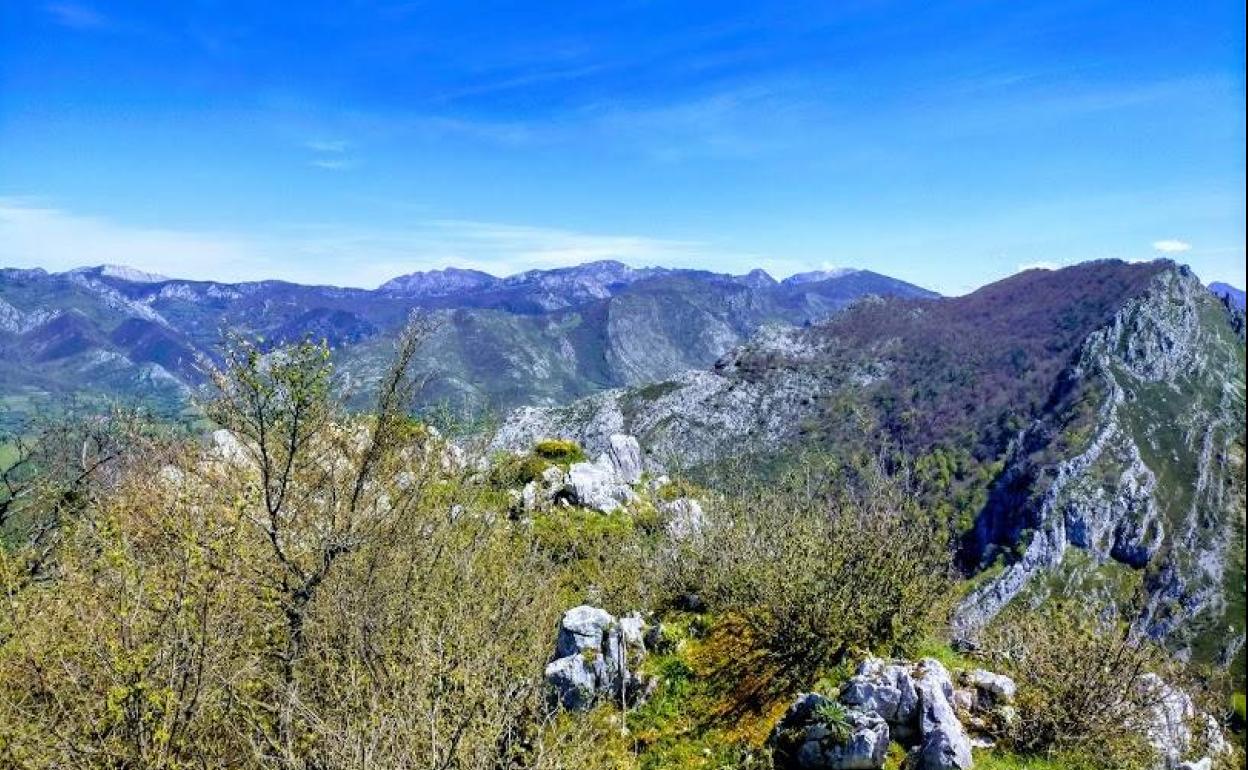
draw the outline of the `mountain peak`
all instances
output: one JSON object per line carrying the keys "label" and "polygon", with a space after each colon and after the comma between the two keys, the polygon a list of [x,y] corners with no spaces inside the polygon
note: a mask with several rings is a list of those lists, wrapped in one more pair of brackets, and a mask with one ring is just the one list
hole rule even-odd
{"label": "mountain peak", "polygon": [[827,269],[803,272],[794,274],[784,279],[781,283],[787,286],[818,282],[843,277],[857,273],[862,271],[852,268],[832,268]]}
{"label": "mountain peak", "polygon": [[639,274],[645,274],[654,269],[650,268],[638,270],[616,260],[597,260],[570,266],[547,269],[533,269],[509,276],[504,280],[510,284],[524,283],[551,277],[562,278],[571,277],[606,282],[615,282],[629,279]]}
{"label": "mountain peak", "polygon": [[757,268],[744,275],[736,277],[738,282],[752,288],[765,288],[778,285],[779,282],[764,269]]}
{"label": "mountain peak", "polygon": [[91,275],[122,280],[134,283],[162,283],[172,279],[161,274],[149,272],[123,265],[111,264],[102,264],[95,266],[86,266],[66,271],[70,275]]}
{"label": "mountain peak", "polygon": [[416,297],[437,297],[465,291],[475,291],[488,288],[500,282],[499,278],[479,270],[445,267],[447,268],[415,272],[389,280],[379,287],[379,291],[389,294]]}

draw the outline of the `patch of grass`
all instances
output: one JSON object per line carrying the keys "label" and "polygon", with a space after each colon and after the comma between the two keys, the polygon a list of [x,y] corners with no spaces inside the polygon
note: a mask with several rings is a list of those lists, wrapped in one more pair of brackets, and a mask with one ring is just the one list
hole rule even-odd
{"label": "patch of grass", "polygon": [[975,751],[974,758],[976,770],[1076,770],[1084,765],[1070,765],[1071,759],[1059,757],[1048,758],[1020,755],[1002,751]]}
{"label": "patch of grass", "polygon": [[663,528],[665,517],[654,505],[647,501],[642,500],[632,504],[631,513],[634,525],[639,531],[652,536],[658,534]]}
{"label": "patch of grass", "polygon": [[670,481],[659,488],[656,493],[658,499],[665,502],[669,502],[684,497],[695,497],[702,493],[695,484],[684,479],[678,478]]}
{"label": "patch of grass", "polygon": [[998,748],[980,749],[974,751],[974,767],[978,770],[1105,770],[1106,766],[1102,757],[1089,753],[1060,752],[1047,756],[1017,753]]}
{"label": "patch of grass", "polygon": [[946,640],[930,637],[920,642],[916,649],[916,658],[932,658],[938,661],[952,672],[958,670],[968,670],[982,667],[981,663],[972,658],[953,649]]}
{"label": "patch of grass", "polygon": [[495,486],[506,488],[522,487],[529,482],[540,478],[543,472],[553,465],[550,461],[535,454],[516,454],[500,453],[493,458],[490,471],[490,482]]}
{"label": "patch of grass", "polygon": [[629,715],[629,727],[637,739],[643,743],[649,744],[671,739],[689,731],[694,727],[688,704],[694,692],[695,671],[679,653],[654,657],[646,662],[646,673],[659,679],[659,689],[645,704]]}
{"label": "patch of grass", "polygon": [[764,761],[766,737],[789,703],[789,698],[777,698],[756,709],[741,710],[736,699],[739,694],[736,678],[723,675],[744,648],[733,641],[739,637],[731,620],[712,620],[702,616],[676,614],[664,621],[664,652],[651,655],[644,665],[647,673],[658,678],[659,684],[653,696],[628,716],[629,731],[637,743],[639,766],[645,770],[685,767],[725,768],[769,767]]}

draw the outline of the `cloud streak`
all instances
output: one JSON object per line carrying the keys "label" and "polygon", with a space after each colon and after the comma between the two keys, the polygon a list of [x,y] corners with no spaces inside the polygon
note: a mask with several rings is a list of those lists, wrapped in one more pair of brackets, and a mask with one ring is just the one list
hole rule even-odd
{"label": "cloud streak", "polygon": [[312,139],[304,142],[302,146],[316,154],[308,162],[310,166],[327,171],[343,171],[352,169],[358,165],[356,159],[344,155],[352,146],[351,142],[341,139]]}
{"label": "cloud streak", "polygon": [[[742,81],[674,98],[600,98],[581,101],[519,117],[416,111],[397,115],[373,111],[355,111],[351,116],[356,130],[380,143],[415,140],[434,143],[451,140],[512,149],[525,148],[594,146],[596,152],[629,155],[665,162],[704,158],[748,159],[807,143],[817,127],[825,137],[832,121],[807,94],[809,84],[788,78]],[[320,143],[304,143],[305,147],[321,151]]]}
{"label": "cloud streak", "polygon": [[356,162],[350,159],[342,158],[316,158],[308,162],[311,166],[325,170],[336,171],[340,171],[352,169],[356,166]]}
{"label": "cloud streak", "polygon": [[333,140],[318,139],[305,142],[304,146],[314,152],[331,154],[336,153],[343,153],[351,146],[350,142],[341,139]]}
{"label": "cloud streak", "polygon": [[1192,249],[1192,245],[1182,240],[1172,239],[1155,241],[1152,245],[1156,251],[1169,254],[1186,252]]}
{"label": "cloud streak", "polygon": [[84,30],[104,28],[110,24],[107,17],[95,10],[85,5],[67,2],[55,2],[46,4],[44,8],[56,23],[72,29]]}
{"label": "cloud streak", "polygon": [[78,215],[23,199],[0,198],[0,262],[6,266],[41,267],[51,270],[63,270],[87,264],[124,263],[148,271],[159,272],[158,267],[174,264],[225,264],[244,258],[248,252],[242,242],[223,236],[159,228],[122,226],[103,218]]}

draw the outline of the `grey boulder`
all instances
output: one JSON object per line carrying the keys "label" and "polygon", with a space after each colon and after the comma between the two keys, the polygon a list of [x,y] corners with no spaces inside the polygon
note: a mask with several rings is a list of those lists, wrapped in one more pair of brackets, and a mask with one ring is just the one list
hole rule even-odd
{"label": "grey boulder", "polygon": [[576,504],[604,512],[611,512],[623,505],[636,499],[636,495],[628,484],[622,482],[609,461],[600,458],[594,463],[585,462],[572,464],[568,474],[568,485],[573,499]]}
{"label": "grey boulder", "polygon": [[919,699],[919,744],[911,755],[911,766],[916,770],[969,770],[973,764],[970,737],[958,718],[953,705],[954,688],[948,671],[936,660],[928,658],[921,661],[913,674]]}
{"label": "grey boulder", "polygon": [[601,609],[587,605],[581,605],[565,612],[561,621],[556,642],[556,657],[563,657],[589,650],[601,652],[604,644],[609,638],[609,633],[616,622],[613,616]]}
{"label": "grey boulder", "polygon": [[545,667],[545,677],[558,701],[564,708],[574,711],[585,711],[592,707],[599,695],[601,681],[604,674],[602,662],[595,657],[578,655],[555,659]]}
{"label": "grey boulder", "polygon": [[859,666],[855,674],[843,687],[839,697],[841,703],[869,712],[875,712],[889,723],[897,737],[904,737],[914,732],[918,705],[918,695],[908,667],[869,656]]}
{"label": "grey boulder", "polygon": [[700,534],[705,526],[705,515],[699,502],[691,498],[679,498],[671,501],[660,503],[658,510],[667,517],[666,529],[670,538],[677,541],[685,540]]}
{"label": "grey boulder", "polygon": [[599,608],[583,605],[569,610],[562,617],[557,636],[554,656],[545,669],[545,676],[554,700],[570,711],[585,711],[601,700],[632,705],[645,697],[649,681],[635,670],[645,655],[645,638],[648,628],[640,614],[634,613],[619,619]]}
{"label": "grey boulder", "polygon": [[773,729],[768,741],[779,770],[879,770],[885,763],[889,741],[889,725],[883,718],[875,714],[852,708],[846,710],[847,729],[843,733],[821,715],[822,708],[833,703],[819,694],[806,694],[799,697]]}
{"label": "grey boulder", "polygon": [[980,669],[976,669],[965,673],[962,678],[965,683],[974,689],[976,696],[976,703],[981,704],[985,707],[993,705],[1007,705],[1013,703],[1017,689],[1016,684],[1010,677]]}
{"label": "grey boulder", "polygon": [[630,485],[639,483],[643,473],[642,454],[639,444],[635,437],[621,434],[614,434],[609,437],[609,443],[606,455],[609,463],[617,476],[622,482]]}
{"label": "grey boulder", "polygon": [[[1155,674],[1148,673],[1139,677],[1135,685],[1152,703],[1148,713],[1145,728],[1145,736],[1162,757],[1164,767],[1181,768],[1187,763],[1199,768],[1206,759],[1212,765],[1212,757],[1205,757],[1198,761],[1183,762],[1184,757],[1201,744],[1211,755],[1220,755],[1231,750],[1221,727],[1214,716],[1199,711],[1189,694],[1182,689],[1170,684]],[[1194,735],[1193,727],[1200,731]]]}

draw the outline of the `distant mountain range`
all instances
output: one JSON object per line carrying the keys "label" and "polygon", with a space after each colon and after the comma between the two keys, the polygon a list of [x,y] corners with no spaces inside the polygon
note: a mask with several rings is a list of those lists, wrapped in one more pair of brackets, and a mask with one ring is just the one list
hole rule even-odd
{"label": "distant mountain range", "polygon": [[450,268],[400,276],[373,290],[301,285],[278,281],[235,283],[179,280],[113,265],[63,271],[0,269],[0,405],[14,418],[67,396],[129,398],[173,412],[184,406],[192,389],[202,381],[201,361],[216,356],[223,329],[232,329],[275,344],[310,336],[332,344],[343,379],[357,386],[378,375],[395,333],[412,309],[424,309],[438,320],[437,331],[418,363],[429,375],[424,405],[446,404],[458,411],[507,410],[518,405],[562,403],[607,388],[644,383],[706,366],[768,325],[799,325],[821,320],[865,296],[935,297],[934,293],[893,278],[858,269],[804,273],[779,282],[760,269],[742,276],[669,268],[633,268],[610,260],[566,268],[530,271],[502,278],[478,271]]}

